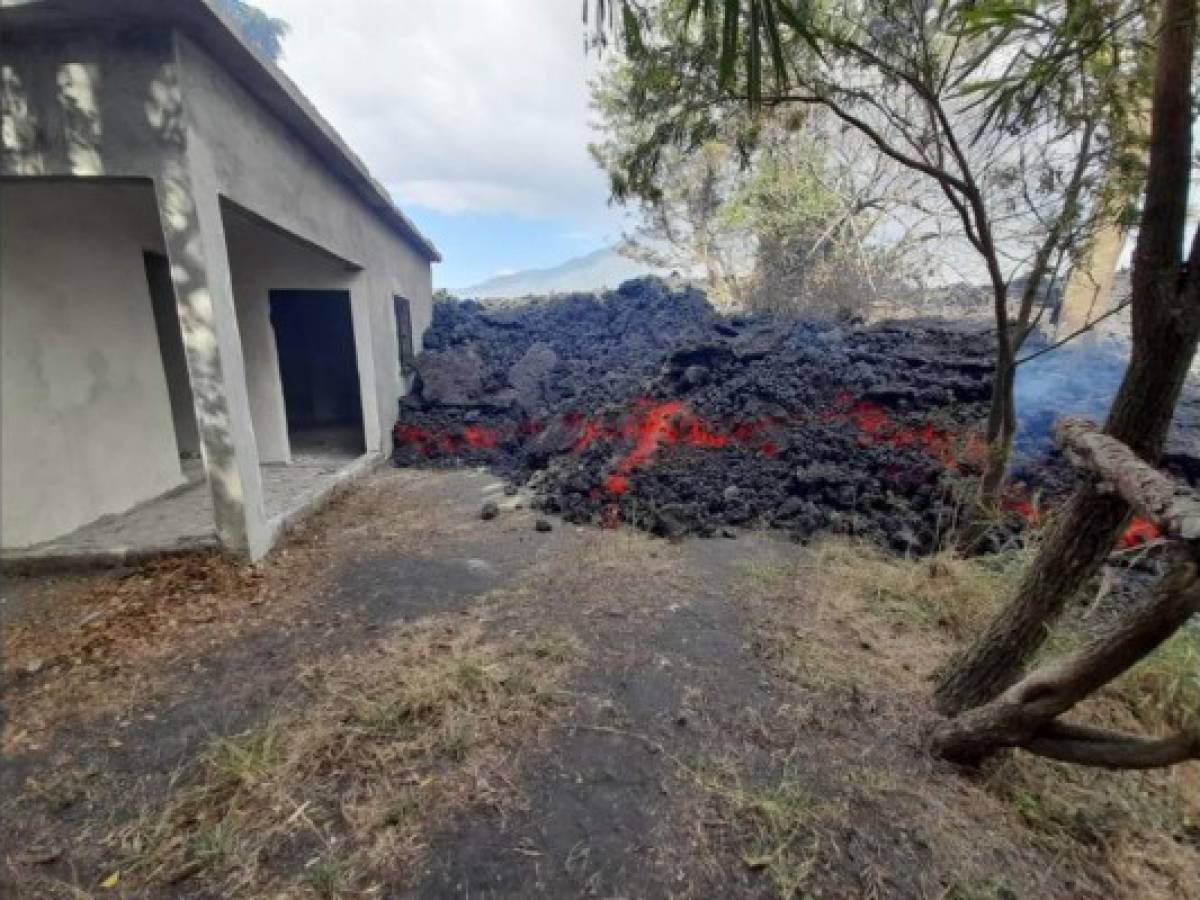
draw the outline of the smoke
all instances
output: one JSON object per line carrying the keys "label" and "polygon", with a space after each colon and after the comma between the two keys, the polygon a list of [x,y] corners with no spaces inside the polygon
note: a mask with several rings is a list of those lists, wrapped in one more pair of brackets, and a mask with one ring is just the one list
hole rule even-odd
{"label": "smoke", "polygon": [[1019,365],[1015,388],[1016,409],[1020,421],[1015,449],[1018,460],[1032,461],[1044,456],[1053,449],[1053,424],[1063,416],[1084,416],[1101,422],[1105,418],[1121,382],[1129,360],[1130,348],[1128,340],[1116,334],[1101,335],[1090,333],[1041,355],[1033,356],[1050,345],[1043,336],[1028,341],[1023,352],[1028,361]]}

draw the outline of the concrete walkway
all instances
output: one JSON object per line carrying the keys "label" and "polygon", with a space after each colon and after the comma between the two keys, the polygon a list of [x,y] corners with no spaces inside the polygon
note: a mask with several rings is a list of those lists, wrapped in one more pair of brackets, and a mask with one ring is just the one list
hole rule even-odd
{"label": "concrete walkway", "polygon": [[[0,568],[6,571],[23,572],[67,570],[120,565],[176,554],[220,547],[215,530],[211,494],[203,480],[202,470],[197,461],[183,464],[188,484],[123,513],[103,517],[63,537],[27,548],[0,552]],[[326,429],[293,435],[293,463],[260,466],[267,518],[289,524],[306,512],[342,480],[347,470],[360,468],[359,461],[365,459],[357,433],[348,429]]]}

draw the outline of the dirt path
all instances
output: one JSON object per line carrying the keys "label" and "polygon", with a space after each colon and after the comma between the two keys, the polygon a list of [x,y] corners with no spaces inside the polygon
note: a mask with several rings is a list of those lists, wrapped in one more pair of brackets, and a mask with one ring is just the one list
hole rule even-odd
{"label": "dirt path", "polygon": [[[4,592],[23,613],[6,627],[6,678],[0,835],[6,896],[814,897],[1135,897],[1081,836],[1035,829],[995,784],[931,768],[918,742],[927,669],[946,647],[914,644],[914,631],[805,592],[804,553],[767,536],[671,544],[636,533],[554,525],[550,533],[535,531],[532,511],[508,508],[492,523],[478,520],[484,499],[515,505],[487,474],[386,471],[339,501],[252,571],[212,558],[81,579],[8,583]],[[1180,896],[1180,876],[1160,864],[1161,896]]]}
{"label": "dirt path", "polygon": [[[569,687],[577,701],[555,740],[521,767],[523,805],[516,811],[461,821],[434,839],[431,870],[413,896],[527,897],[708,895],[719,888],[724,897],[753,891],[736,866],[714,865],[695,816],[701,799],[680,768],[730,750],[749,718],[761,715],[770,698],[769,685],[749,654],[742,612],[730,599],[748,551],[729,542],[677,546],[657,545],[647,563],[663,564],[639,577],[636,548],[621,547],[627,564],[611,567],[593,591],[564,591],[551,614],[561,626],[587,636],[586,662]],[[596,554],[595,535],[577,536],[575,552]],[[607,534],[601,541],[626,543],[623,537]]]}

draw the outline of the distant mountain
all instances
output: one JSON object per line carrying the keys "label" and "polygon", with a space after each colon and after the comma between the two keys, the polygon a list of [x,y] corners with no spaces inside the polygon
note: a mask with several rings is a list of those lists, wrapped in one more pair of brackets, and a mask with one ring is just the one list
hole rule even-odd
{"label": "distant mountain", "polygon": [[475,299],[496,299],[581,291],[595,291],[614,288],[626,280],[652,274],[663,276],[669,275],[671,271],[634,260],[624,255],[615,247],[602,249],[551,268],[529,270],[493,277],[473,286],[450,291],[459,297]]}

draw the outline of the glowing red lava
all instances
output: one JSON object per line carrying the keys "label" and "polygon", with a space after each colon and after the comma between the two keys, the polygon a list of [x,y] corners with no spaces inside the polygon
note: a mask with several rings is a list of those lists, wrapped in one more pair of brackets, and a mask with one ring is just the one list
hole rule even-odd
{"label": "glowing red lava", "polygon": [[[953,471],[959,467],[958,437],[929,423],[913,428],[898,424],[885,409],[869,401],[856,399],[849,390],[836,393],[832,407],[818,409],[814,412],[796,411],[787,418],[772,415],[758,420],[738,422],[724,430],[693,414],[682,400],[658,402],[646,397],[634,402],[628,415],[616,422],[602,417],[588,418],[578,412],[564,414],[561,424],[577,432],[572,449],[582,453],[597,442],[632,441],[633,447],[613,467],[603,486],[610,494],[623,495],[631,489],[629,474],[650,464],[663,447],[681,445],[719,450],[734,445],[751,449],[769,458],[782,452],[777,432],[791,421],[802,421],[813,417],[823,422],[845,421],[853,424],[859,433],[858,443],[862,446],[920,447]],[[398,422],[393,432],[398,445],[412,447],[424,457],[452,454],[463,449],[492,450],[515,435],[534,436],[544,431],[545,423],[527,420],[504,431],[475,424],[437,432]],[[971,460],[980,455],[981,440],[974,434],[968,435],[962,457]]]}
{"label": "glowing red lava", "polygon": [[[1154,522],[1141,517],[1134,517],[1118,541],[1118,549],[1134,549],[1145,545],[1162,537],[1163,532]],[[1035,527],[1042,523],[1044,512],[1017,487],[1002,500],[1002,508],[1020,515],[1026,522]]]}
{"label": "glowing red lava", "polygon": [[606,488],[610,493],[620,495],[627,493],[629,491],[630,485],[628,477],[624,475],[615,474],[607,477],[605,484]]}
{"label": "glowing red lava", "polygon": [[460,430],[438,433],[426,430],[413,425],[398,423],[393,430],[394,438],[398,444],[414,446],[424,457],[431,457],[441,453],[451,454],[464,446],[476,449],[495,449],[501,442],[502,436],[498,431],[483,426],[473,425],[464,427]]}
{"label": "glowing red lava", "polygon": [[[859,444],[863,446],[885,444],[895,447],[921,447],[948,468],[957,469],[959,463],[955,448],[955,436],[928,423],[914,429],[899,425],[884,409],[868,401],[858,401],[844,415],[860,429]],[[844,392],[837,396],[837,401],[844,401],[847,396]],[[840,417],[835,413],[832,418]]]}
{"label": "glowing red lava", "polygon": [[1030,498],[1021,493],[1013,491],[1003,498],[1001,502],[1001,508],[1015,513],[1020,516],[1031,526],[1038,526],[1042,519],[1042,511]]}
{"label": "glowing red lava", "polygon": [[1141,517],[1135,517],[1130,523],[1121,537],[1119,543],[1121,549],[1135,549],[1163,536],[1162,530],[1153,522]]}
{"label": "glowing red lava", "polygon": [[494,430],[479,426],[466,426],[463,432],[463,440],[468,446],[478,449],[494,449],[499,443],[499,435]]}
{"label": "glowing red lava", "polygon": [[[683,401],[656,402],[645,398],[634,404],[633,411],[617,428],[605,428],[593,420],[584,421],[582,434],[576,444],[576,450],[584,449],[600,438],[633,440],[634,446],[615,466],[613,472],[604,482],[609,493],[619,495],[627,493],[630,488],[629,474],[649,464],[663,446],[682,445],[714,449],[726,448],[735,441],[748,442],[763,429],[751,423],[736,426],[732,433],[723,433],[690,412]],[[774,444],[768,448],[760,448],[770,456],[779,451]]]}

